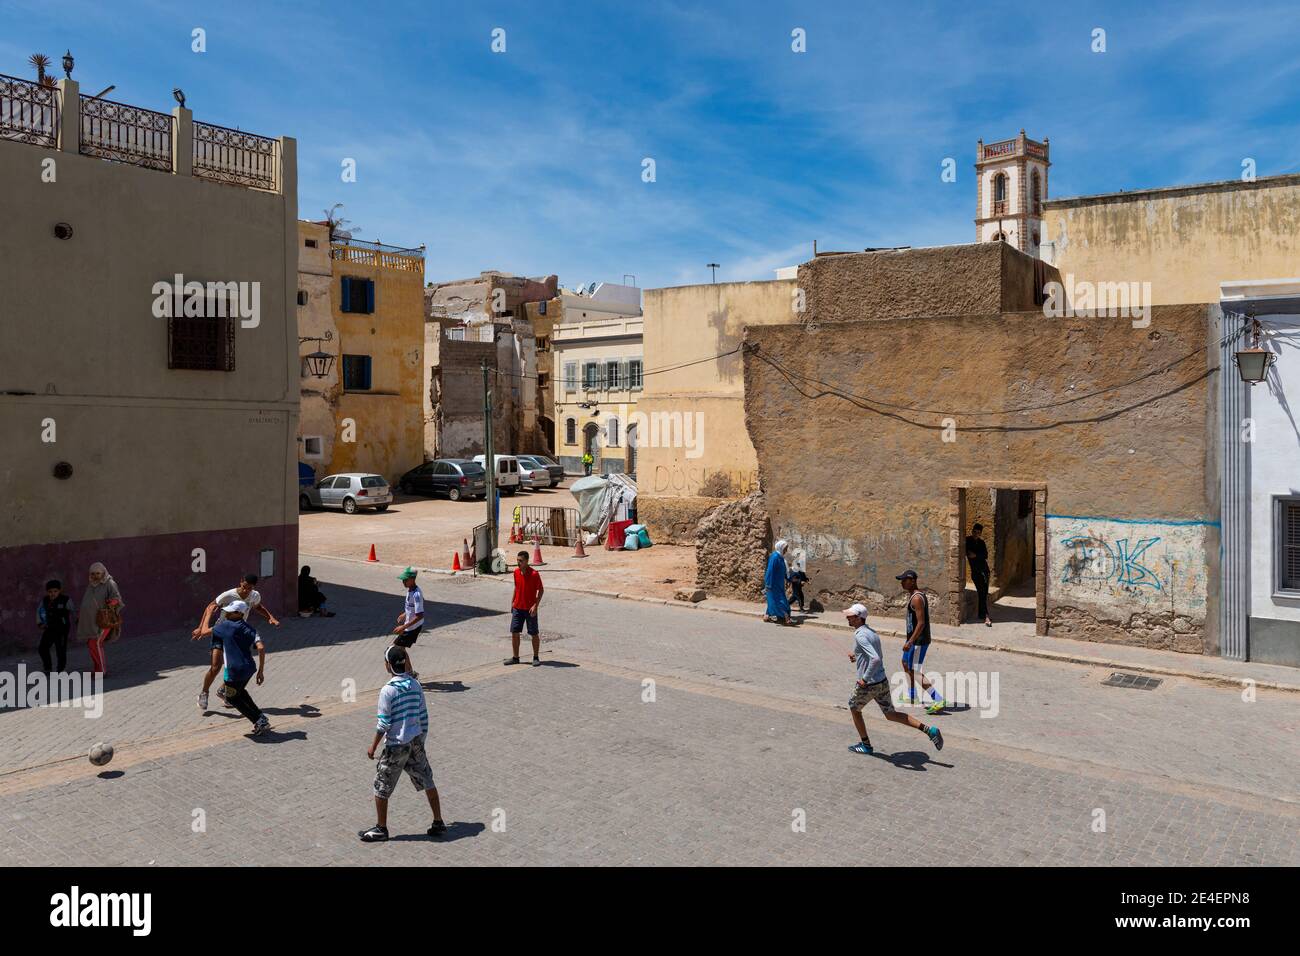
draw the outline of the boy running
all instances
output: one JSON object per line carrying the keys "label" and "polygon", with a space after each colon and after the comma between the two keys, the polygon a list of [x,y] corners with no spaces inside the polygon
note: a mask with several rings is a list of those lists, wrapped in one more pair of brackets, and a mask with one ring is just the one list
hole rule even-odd
{"label": "boy running", "polygon": [[[424,616],[425,612],[424,599],[421,590],[416,582],[417,572],[408,565],[399,577],[406,589],[404,611],[398,616],[396,625],[391,633],[395,635],[393,645],[407,650],[413,646],[424,627]],[[410,668],[409,677],[418,680],[418,673]]]}
{"label": "boy running", "polygon": [[[248,616],[255,610],[274,626],[279,627],[280,623],[261,602],[261,595],[254,587],[260,578],[254,574],[246,574],[237,587],[221,593],[205,608],[197,628],[192,631],[192,640],[199,640],[204,633],[212,633],[210,663],[197,698],[197,705],[201,712],[207,713],[210,687],[222,669],[223,642],[212,631],[211,624],[214,613],[236,601],[243,601],[249,609]],[[225,696],[224,684],[217,692],[217,696],[231,707]]]}
{"label": "boy running", "polygon": [[873,752],[862,714],[862,709],[871,699],[876,702],[886,719],[904,724],[925,732],[938,751],[943,748],[943,737],[938,727],[925,725],[909,715],[899,713],[893,707],[889,685],[884,669],[879,637],[866,623],[867,610],[863,604],[858,603],[843,611],[849,624],[854,627],[854,650],[849,652],[849,658],[856,663],[857,682],[849,703],[852,720],[861,740],[847,749],[855,753],[869,755]]}
{"label": "boy running", "polygon": [[[201,636],[211,635],[221,642],[225,673],[223,689],[225,700],[253,724],[253,734],[261,734],[270,729],[269,721],[244,688],[255,677],[257,685],[261,686],[264,681],[265,653],[264,645],[253,628],[247,622],[248,605],[243,600],[236,600],[223,607],[223,619],[212,628],[204,628]],[[257,650],[258,660],[254,665],[252,650]]]}
{"label": "boy running", "polygon": [[439,798],[425,748],[429,723],[423,689],[410,672],[410,660],[405,648],[393,644],[385,651],[385,666],[392,679],[379,692],[376,733],[366,754],[373,760],[381,740],[386,743],[377,763],[373,787],[377,819],[376,825],[358,834],[362,842],[382,842],[388,840],[387,817],[388,801],[403,771],[407,773],[416,789],[425,792],[435,819],[426,832],[431,836],[443,835],[447,829],[441,815]]}
{"label": "boy running", "polygon": [[520,664],[519,652],[521,633],[526,625],[531,638],[533,652],[532,667],[540,666],[539,650],[540,646],[538,619],[538,610],[544,591],[540,573],[530,566],[528,552],[520,550],[517,554],[518,566],[514,573],[514,589],[510,624],[513,656],[503,662],[506,666]]}
{"label": "boy running", "polygon": [[942,711],[947,704],[921,670],[931,640],[930,621],[928,611],[928,600],[925,594],[918,589],[916,571],[908,569],[896,577],[908,595],[906,619],[906,637],[902,657],[902,665],[908,678],[908,703],[916,705],[915,679],[919,672],[923,693],[929,691],[932,700],[926,707],[926,712],[933,715]]}

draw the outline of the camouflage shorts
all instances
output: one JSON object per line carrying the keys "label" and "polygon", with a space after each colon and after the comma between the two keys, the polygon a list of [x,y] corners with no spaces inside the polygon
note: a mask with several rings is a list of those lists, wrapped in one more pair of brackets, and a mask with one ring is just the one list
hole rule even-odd
{"label": "camouflage shorts", "polygon": [[849,710],[854,711],[861,711],[866,704],[873,700],[878,704],[882,713],[887,715],[894,712],[888,679],[870,684],[856,683],[854,692],[849,701]]}
{"label": "camouflage shorts", "polygon": [[421,792],[435,788],[433,775],[425,750],[426,734],[421,734],[405,744],[385,746],[377,759],[376,774],[373,788],[375,796],[385,799],[390,798],[404,769],[416,789]]}

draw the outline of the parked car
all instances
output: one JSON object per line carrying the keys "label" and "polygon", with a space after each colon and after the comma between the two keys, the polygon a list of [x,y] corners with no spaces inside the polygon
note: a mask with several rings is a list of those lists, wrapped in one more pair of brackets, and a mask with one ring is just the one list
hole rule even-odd
{"label": "parked car", "polygon": [[541,486],[557,487],[563,480],[565,476],[564,467],[549,456],[535,455],[517,455],[522,467],[526,466],[535,470],[539,468],[547,470],[547,483]]}
{"label": "parked car", "polygon": [[519,457],[520,481],[521,488],[530,489],[544,489],[550,487],[551,479],[549,471],[543,464],[532,462],[523,457]]}
{"label": "parked car", "polygon": [[305,511],[314,508],[341,508],[345,513],[352,514],[361,509],[372,509],[382,512],[387,510],[392,500],[391,490],[386,480],[381,475],[362,473],[345,473],[327,476],[311,486],[300,490],[299,506]]}
{"label": "parked car", "polygon": [[482,465],[469,459],[437,459],[416,467],[405,473],[399,480],[398,488],[405,494],[446,495],[450,500],[457,501],[463,498],[483,498],[486,494],[486,473]]}
{"label": "parked car", "polygon": [[[517,492],[521,485],[518,459],[513,455],[495,455],[496,473],[495,482],[502,495],[511,496]],[[481,466],[485,464],[485,455],[476,455],[473,460]]]}

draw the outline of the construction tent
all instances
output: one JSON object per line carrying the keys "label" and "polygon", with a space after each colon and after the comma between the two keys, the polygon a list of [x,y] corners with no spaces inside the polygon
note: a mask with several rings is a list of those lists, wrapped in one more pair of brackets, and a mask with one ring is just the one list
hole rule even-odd
{"label": "construction tent", "polygon": [[614,473],[607,476],[591,475],[578,480],[569,488],[578,503],[579,516],[578,521],[579,529],[596,533],[599,538],[603,538],[611,521],[626,521],[637,494],[636,482],[626,474]]}

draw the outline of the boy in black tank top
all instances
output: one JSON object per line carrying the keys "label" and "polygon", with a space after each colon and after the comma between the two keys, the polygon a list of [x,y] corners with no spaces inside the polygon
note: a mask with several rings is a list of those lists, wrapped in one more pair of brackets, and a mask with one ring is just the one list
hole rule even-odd
{"label": "boy in black tank top", "polygon": [[915,704],[916,700],[915,684],[918,672],[924,696],[927,691],[932,699],[926,706],[927,713],[936,714],[943,710],[946,703],[921,670],[931,639],[930,617],[927,596],[918,589],[916,572],[910,569],[895,577],[908,595],[906,618],[907,636],[903,650],[902,663],[908,678],[908,691],[905,703]]}

